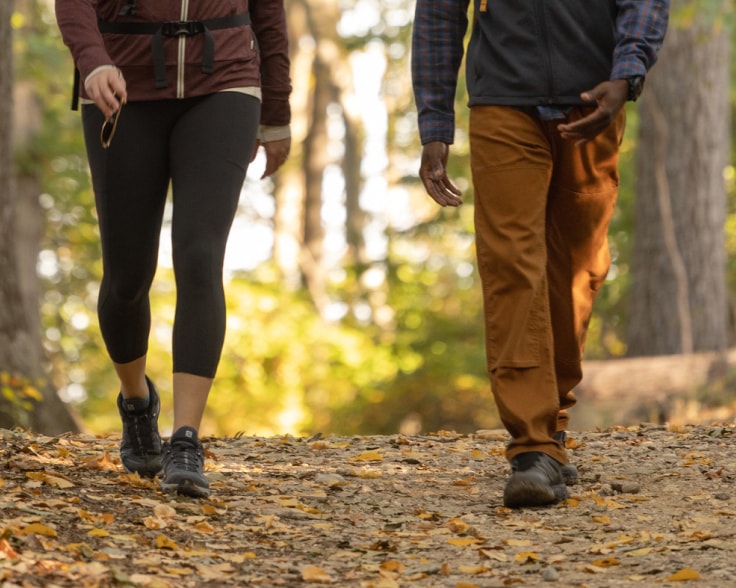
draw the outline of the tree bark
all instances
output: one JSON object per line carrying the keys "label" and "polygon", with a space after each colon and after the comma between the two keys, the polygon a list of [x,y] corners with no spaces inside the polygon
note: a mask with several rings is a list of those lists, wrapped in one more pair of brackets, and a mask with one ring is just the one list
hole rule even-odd
{"label": "tree bark", "polygon": [[[723,173],[728,163],[730,148],[729,101],[730,41],[726,26],[719,27],[712,19],[696,14],[697,20],[686,28],[671,25],[659,62],[648,77],[640,105],[634,239],[631,270],[630,313],[627,344],[629,356],[658,355],[725,349],[728,344],[728,317],[724,231],[726,216],[726,190]],[[673,2],[673,9],[684,2]]]}
{"label": "tree bark", "polygon": [[[0,381],[3,393],[0,397],[0,427],[24,426],[46,434],[53,434],[79,430],[79,426],[52,387],[45,370],[39,318],[38,281],[35,270],[40,235],[38,218],[33,215],[40,215],[40,208],[33,205],[39,194],[34,181],[18,182],[15,173],[13,135],[13,63],[11,18],[14,8],[14,1],[0,2],[0,277]],[[42,400],[37,402],[28,392],[35,389]],[[20,191],[19,184],[30,189]],[[28,402],[25,408],[19,401]]]}

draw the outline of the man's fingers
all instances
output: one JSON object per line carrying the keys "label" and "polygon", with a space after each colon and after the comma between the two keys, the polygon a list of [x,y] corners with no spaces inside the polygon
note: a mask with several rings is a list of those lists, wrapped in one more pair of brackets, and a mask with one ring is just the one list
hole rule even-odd
{"label": "man's fingers", "polygon": [[459,197],[461,193],[458,188],[453,185],[446,176],[438,179],[431,177],[422,178],[425,189],[430,196],[441,206],[459,206],[464,201]]}

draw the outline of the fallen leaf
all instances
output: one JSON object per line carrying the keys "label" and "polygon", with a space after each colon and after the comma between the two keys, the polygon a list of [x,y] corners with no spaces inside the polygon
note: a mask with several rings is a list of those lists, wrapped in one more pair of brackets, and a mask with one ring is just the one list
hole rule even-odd
{"label": "fallen leaf", "polygon": [[313,565],[308,565],[302,569],[301,575],[303,581],[308,582],[329,584],[333,582],[332,577],[321,567]]}
{"label": "fallen leaf", "polygon": [[472,538],[450,538],[446,541],[453,545],[462,547],[472,545],[476,545],[483,542],[479,540]]}
{"label": "fallen leaf", "polygon": [[520,564],[532,563],[539,560],[540,558],[538,554],[534,552],[529,551],[525,551],[519,553],[514,556],[515,561]]}
{"label": "fallen leaf", "polygon": [[42,472],[26,472],[26,476],[30,479],[38,481],[63,489],[74,487],[74,483],[65,477],[59,474],[49,474]]}
{"label": "fallen leaf", "polygon": [[380,564],[379,568],[384,571],[393,572],[401,572],[404,568],[403,564],[399,561],[395,560],[387,560]]}
{"label": "fallen leaf", "polygon": [[11,559],[15,559],[19,557],[18,553],[14,550],[7,540],[3,538],[4,539],[0,539],[0,554],[5,558]]}
{"label": "fallen leaf", "polygon": [[31,534],[52,537],[57,537],[57,533],[55,529],[46,525],[39,523],[31,523],[22,528],[21,533],[27,535]]}
{"label": "fallen leaf", "polygon": [[459,565],[457,569],[460,573],[464,574],[475,575],[483,573],[489,569],[484,566],[480,565],[475,566],[465,565]]}
{"label": "fallen leaf", "polygon": [[352,457],[349,461],[354,462],[370,462],[383,461],[384,457],[379,450],[371,450],[362,453],[356,456]]}
{"label": "fallen leaf", "polygon": [[194,528],[198,531],[202,533],[206,533],[210,534],[214,532],[215,530],[210,524],[205,521],[198,523],[194,525]]}
{"label": "fallen leaf", "polygon": [[156,548],[160,549],[177,550],[178,548],[175,542],[166,536],[161,534],[156,537],[154,544],[155,543]]}
{"label": "fallen leaf", "polygon": [[604,568],[620,565],[620,561],[614,557],[608,557],[610,558],[605,558],[591,562],[591,565]]}
{"label": "fallen leaf", "polygon": [[150,516],[143,519],[143,523],[146,528],[154,530],[160,530],[167,527],[168,523],[163,519],[154,516]]}
{"label": "fallen leaf", "polygon": [[174,518],[177,513],[175,509],[168,505],[164,504],[158,504],[153,509],[156,516],[164,519],[169,518]]}
{"label": "fallen leaf", "polygon": [[683,568],[666,578],[666,581],[682,581],[697,580],[701,577],[699,573],[695,570],[691,568]]}
{"label": "fallen leaf", "polygon": [[529,546],[533,543],[529,540],[525,539],[508,539],[503,541],[503,543],[509,546],[516,546],[518,547]]}

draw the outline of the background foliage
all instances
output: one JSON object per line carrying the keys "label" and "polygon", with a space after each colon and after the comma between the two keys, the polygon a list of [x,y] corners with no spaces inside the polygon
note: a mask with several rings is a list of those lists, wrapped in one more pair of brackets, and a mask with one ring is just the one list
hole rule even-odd
{"label": "background foliage", "polygon": [[[432,208],[421,193],[416,174],[420,149],[408,79],[408,45],[412,7],[403,0],[380,5],[366,0],[341,3],[343,14],[378,14],[377,21],[341,36],[346,57],[378,47],[385,60],[383,92],[387,106],[387,184],[406,188],[416,221],[408,225],[385,224],[380,238],[386,241],[385,255],[367,266],[343,260],[330,270],[329,294],[333,302],[352,310],[331,321],[317,314],[305,287],[285,287],[272,260],[228,276],[228,333],[222,361],[204,424],[204,433],[216,435],[330,432],[340,434],[411,432],[452,429],[462,432],[499,426],[487,381],[483,343],[480,289],[475,271],[472,232],[472,190],[470,186],[463,78],[458,89],[458,131],[450,162],[450,175],[465,192],[466,205],[455,211]],[[96,326],[96,298],[101,269],[93,202],[78,114],[69,110],[73,65],[56,27],[50,5],[40,0],[29,3],[14,19],[16,81],[34,86],[42,118],[37,131],[17,154],[18,170],[42,179],[40,201],[48,221],[38,269],[43,280],[42,318],[50,371],[61,396],[71,404],[91,431],[102,432],[119,428],[114,402],[116,382]],[[598,301],[586,351],[589,359],[623,356],[634,178],[636,111],[632,106],[622,156],[620,203],[611,227],[613,268]],[[170,410],[170,340],[175,294],[170,269],[163,263],[151,294],[154,317],[150,354],[150,373],[163,394],[163,428]],[[729,278],[736,292],[736,219],[733,206],[736,172],[727,169],[731,204],[728,230]]]}

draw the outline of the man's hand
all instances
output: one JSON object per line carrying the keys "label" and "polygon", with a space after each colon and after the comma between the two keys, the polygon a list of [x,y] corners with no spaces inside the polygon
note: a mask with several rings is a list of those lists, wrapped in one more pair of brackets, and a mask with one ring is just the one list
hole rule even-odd
{"label": "man's hand", "polygon": [[255,158],[259,147],[262,145],[266,156],[266,166],[261,179],[271,176],[274,173],[281,167],[286,160],[289,154],[291,145],[291,137],[265,142],[256,141],[251,158],[251,163]]}
{"label": "man's hand", "polygon": [[448,179],[446,172],[446,168],[449,152],[449,146],[442,142],[436,141],[425,144],[422,151],[419,175],[428,194],[441,206],[459,206],[462,202],[460,190]]}
{"label": "man's hand", "polygon": [[111,67],[109,68],[101,69],[85,82],[85,87],[86,91],[89,96],[95,103],[104,115],[107,120],[118,110],[123,103],[124,105],[127,101],[126,83],[122,73],[118,68]]}
{"label": "man's hand", "polygon": [[628,98],[628,82],[624,80],[612,80],[601,83],[591,90],[581,94],[581,98],[587,102],[597,102],[597,109],[584,118],[569,124],[561,124],[557,127],[563,138],[575,141],[578,146],[591,140],[608,127],[615,119]]}

